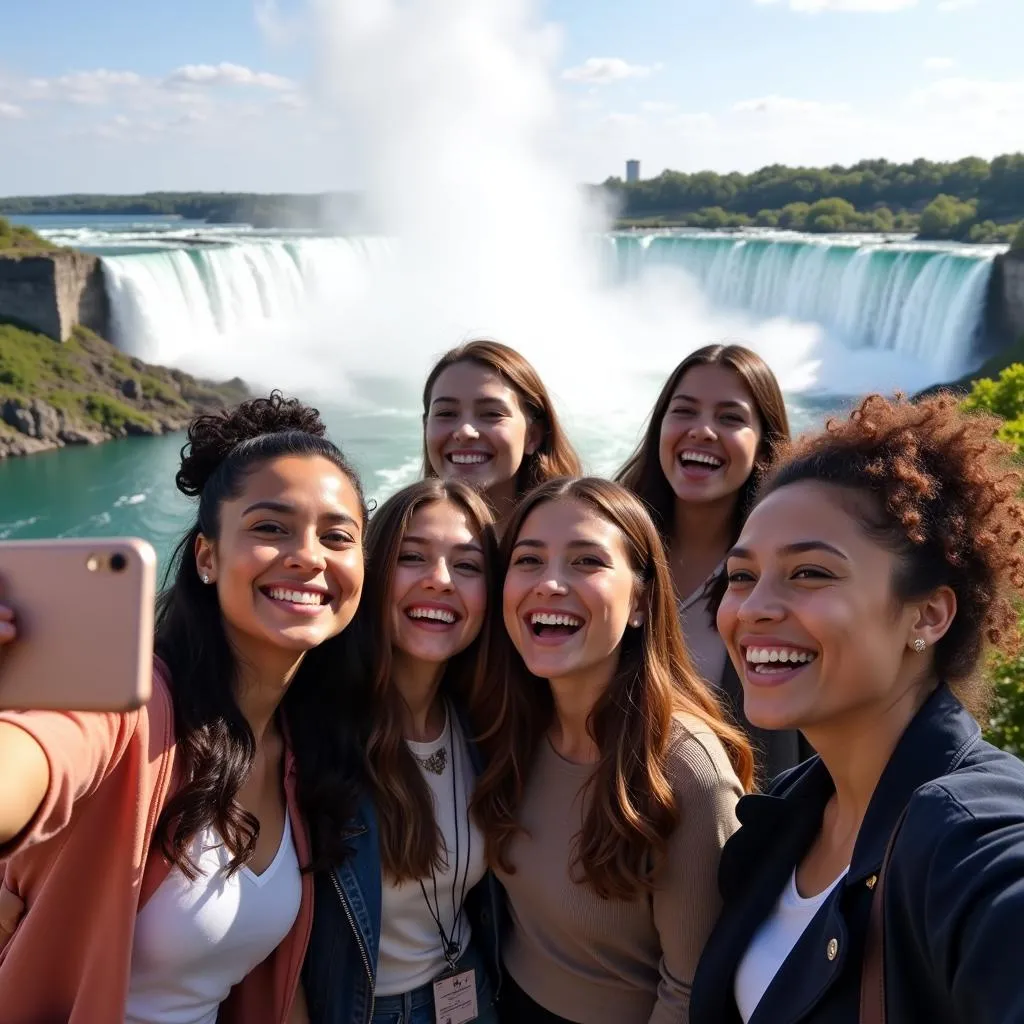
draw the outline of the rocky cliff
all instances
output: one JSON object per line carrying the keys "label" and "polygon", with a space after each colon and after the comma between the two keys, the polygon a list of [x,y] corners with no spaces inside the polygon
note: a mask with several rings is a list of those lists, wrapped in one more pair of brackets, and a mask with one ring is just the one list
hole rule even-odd
{"label": "rocky cliff", "polygon": [[1014,339],[1024,337],[1024,251],[1013,251],[997,259],[998,290],[1000,297],[1000,312],[1003,327],[1007,334]]}
{"label": "rocky cliff", "polygon": [[61,250],[50,253],[29,255],[0,255],[0,322],[13,323],[61,342],[67,341],[75,325],[80,324],[103,336],[108,333],[109,307],[101,263],[97,257],[71,250]]}
{"label": "rocky cliff", "polygon": [[128,435],[154,435],[182,429],[194,415],[236,403],[248,394],[240,380],[219,384],[198,380],[179,371],[152,366],[130,357],[82,326],[74,327],[65,343],[59,344],[45,336],[8,325],[0,327],[0,458],[30,454],[76,444],[92,444]]}

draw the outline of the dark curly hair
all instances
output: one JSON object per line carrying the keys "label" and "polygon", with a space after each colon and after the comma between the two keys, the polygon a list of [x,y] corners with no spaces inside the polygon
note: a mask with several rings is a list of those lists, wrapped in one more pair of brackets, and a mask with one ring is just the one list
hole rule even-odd
{"label": "dark curly hair", "polygon": [[[258,820],[239,805],[236,798],[253,765],[256,741],[233,696],[236,660],[226,634],[215,588],[202,585],[193,558],[197,537],[217,538],[221,506],[241,493],[246,477],[268,461],[284,456],[321,457],[333,463],[350,481],[359,496],[364,522],[366,510],[359,478],[338,447],[328,440],[318,411],[275,391],[267,398],[255,398],[230,409],[199,416],[190,424],[176,481],[179,491],[200,498],[195,522],[176,547],[157,606],[155,650],[169,668],[179,762],[184,783],[164,807],[155,832],[166,856],[190,878],[196,872],[188,853],[193,836],[209,826],[216,828],[233,855],[229,870],[235,871],[251,858],[259,832]],[[281,705],[281,713],[297,763],[299,801],[314,838],[314,864],[328,863],[344,855],[346,822],[354,806],[359,759],[353,723],[356,713],[339,691],[351,667],[352,647],[344,632],[306,653]]]}
{"label": "dark curly hair", "polygon": [[941,586],[948,586],[958,599],[953,624],[935,647],[935,670],[975,714],[982,715],[991,693],[976,671],[986,642],[1010,654],[1019,645],[1015,599],[1024,587],[1024,508],[1020,498],[1021,475],[1013,469],[1011,448],[994,437],[1000,421],[988,416],[963,412],[955,396],[942,392],[915,402],[872,395],[862,400],[846,420],[830,419],[824,432],[800,438],[782,450],[758,497],[803,480],[827,482],[871,498],[866,501],[851,501],[845,506],[870,536],[898,557],[893,589],[897,601],[918,598]]}

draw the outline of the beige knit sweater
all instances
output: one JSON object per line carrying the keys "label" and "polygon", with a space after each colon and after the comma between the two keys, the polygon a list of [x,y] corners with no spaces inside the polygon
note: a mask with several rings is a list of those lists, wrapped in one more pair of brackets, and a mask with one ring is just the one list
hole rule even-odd
{"label": "beige knit sweater", "polygon": [[690,989],[700,954],[719,912],[717,872],[721,848],[738,826],[734,808],[743,791],[721,743],[703,723],[687,716],[679,718],[668,767],[681,815],[653,893],[629,901],[600,899],[585,883],[570,879],[570,857],[590,796],[581,800],[581,789],[595,766],[574,764],[557,754],[547,739],[540,746],[519,813],[527,834],[519,833],[509,847],[514,873],[497,872],[508,894],[512,927],[503,951],[504,964],[518,985],[543,1008],[579,1024],[687,1024]]}

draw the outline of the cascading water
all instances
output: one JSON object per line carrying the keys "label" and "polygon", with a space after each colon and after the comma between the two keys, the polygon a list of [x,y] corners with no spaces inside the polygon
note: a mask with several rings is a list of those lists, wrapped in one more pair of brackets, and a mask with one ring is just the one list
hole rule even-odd
{"label": "cascading water", "polygon": [[[629,286],[664,269],[686,272],[713,307],[819,325],[846,349],[883,349],[927,366],[935,380],[954,376],[970,367],[973,341],[982,322],[993,252],[949,248],[797,238],[679,234],[636,235],[608,234],[602,260],[606,288]],[[188,352],[296,321],[313,304],[343,309],[367,291],[376,276],[395,267],[395,252],[389,240],[371,237],[270,240],[108,257],[104,260],[116,340],[126,349],[148,361],[178,363]]]}
{"label": "cascading water", "polygon": [[624,274],[642,273],[653,265],[681,267],[694,277],[715,306],[742,310],[764,317],[780,316],[818,323],[848,348],[886,349],[928,363],[940,375],[956,374],[970,367],[973,342],[981,325],[994,252],[986,250],[951,249],[883,243],[677,234],[612,239]]}
{"label": "cascading water", "polygon": [[317,238],[278,242],[248,243],[192,249],[186,248],[109,257],[103,259],[114,339],[123,349],[150,362],[177,364],[184,353],[198,346],[222,343],[226,337],[236,337],[269,324],[285,325],[301,315],[311,302],[324,302],[364,286],[375,265],[388,256],[388,242],[378,239]]}

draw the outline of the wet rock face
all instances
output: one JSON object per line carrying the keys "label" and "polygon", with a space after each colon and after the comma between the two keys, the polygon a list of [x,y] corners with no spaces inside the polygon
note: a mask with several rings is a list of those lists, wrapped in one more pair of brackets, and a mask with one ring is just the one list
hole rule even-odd
{"label": "wet rock face", "polygon": [[60,441],[60,434],[65,425],[64,414],[45,402],[37,398],[31,400],[15,397],[5,400],[0,408],[0,416],[6,424],[31,438],[43,441],[56,442]]}
{"label": "wet rock face", "polygon": [[81,324],[103,335],[109,328],[109,303],[100,259],[89,254],[68,250],[42,255],[0,257],[0,319],[25,326],[60,342],[67,340],[76,324]]}

